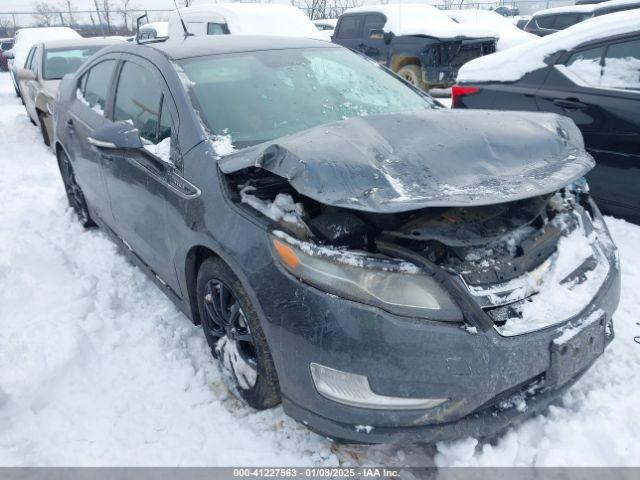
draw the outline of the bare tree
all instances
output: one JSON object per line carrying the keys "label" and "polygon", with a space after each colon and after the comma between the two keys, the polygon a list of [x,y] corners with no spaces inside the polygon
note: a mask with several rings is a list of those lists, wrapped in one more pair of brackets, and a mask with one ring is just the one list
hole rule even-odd
{"label": "bare tree", "polygon": [[120,0],[120,7],[118,8],[118,12],[122,17],[126,33],[132,32],[133,28],[133,20],[131,20],[131,30],[129,27],[129,21],[131,16],[131,12],[139,9],[134,5],[132,4],[133,0]]}
{"label": "bare tree", "polygon": [[7,18],[0,17],[0,37],[8,37],[13,36],[15,29],[12,25],[12,22]]}
{"label": "bare tree", "polygon": [[65,0],[64,3],[65,8],[66,6],[67,14],[67,21],[70,26],[73,27],[76,23],[73,11],[74,11],[75,7],[72,1],[73,0]]}
{"label": "bare tree", "polygon": [[44,1],[39,2],[35,3],[33,16],[35,20],[36,25],[40,27],[49,27],[55,25],[56,18],[58,15],[58,8],[54,5],[48,3]]}
{"label": "bare tree", "polygon": [[112,1],[110,0],[102,0],[102,13],[107,26],[108,31],[111,35],[112,31],[111,17],[113,9]]}

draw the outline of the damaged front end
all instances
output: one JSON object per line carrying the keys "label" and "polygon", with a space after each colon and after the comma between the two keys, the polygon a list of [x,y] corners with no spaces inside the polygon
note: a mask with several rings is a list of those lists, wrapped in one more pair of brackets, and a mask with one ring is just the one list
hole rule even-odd
{"label": "damaged front end", "polygon": [[[488,126],[474,132],[477,142],[465,142],[463,138],[447,144],[447,123],[458,118],[441,117],[439,126],[431,123],[432,113],[419,114],[348,120],[298,134],[253,149],[239,157],[224,158],[222,162],[232,199],[277,222],[271,241],[275,257],[297,278],[326,292],[380,308],[396,315],[445,322],[464,322],[466,309],[482,309],[487,325],[467,325],[472,328],[486,328],[489,322],[502,335],[517,335],[565,321],[580,312],[590,302],[609,272],[608,260],[615,248],[581,178],[594,164],[581,147],[581,138],[572,125],[559,117],[545,116],[535,125],[502,111],[501,122],[509,122],[512,136],[523,138],[527,130],[538,129],[538,143],[516,146]],[[430,159],[429,134],[407,139],[408,131],[416,131],[416,126],[431,130],[438,143],[439,159]],[[383,125],[392,135],[382,135]]]}
{"label": "damaged front end", "polygon": [[434,86],[448,87],[454,84],[458,71],[462,65],[476,58],[496,52],[497,44],[495,38],[473,38],[467,39],[443,40],[437,43],[428,45],[422,53],[421,58],[424,79],[425,83]]}

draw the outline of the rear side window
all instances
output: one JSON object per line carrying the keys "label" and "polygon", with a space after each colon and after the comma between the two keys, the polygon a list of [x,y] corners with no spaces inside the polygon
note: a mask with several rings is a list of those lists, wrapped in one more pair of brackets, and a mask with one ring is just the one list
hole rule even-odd
{"label": "rear side window", "polygon": [[572,54],[566,62],[567,69],[584,83],[590,86],[597,86],[600,84],[601,70],[602,70],[601,63],[602,56],[604,52],[604,46],[600,46],[594,48],[578,51]]}
{"label": "rear side window", "polygon": [[343,17],[340,21],[340,23],[337,35],[338,38],[356,38],[360,37],[361,24],[362,16],[360,15],[351,15]]}
{"label": "rear side window", "polygon": [[116,60],[106,60],[92,67],[80,80],[79,88],[83,94],[84,100],[90,108],[97,107],[104,112],[110,83],[116,63]]}
{"label": "rear side window", "polygon": [[229,34],[229,30],[226,23],[215,23],[211,22],[207,24],[207,35],[220,35]]}
{"label": "rear side window", "polygon": [[[137,64],[127,61],[123,66],[117,86],[114,113],[114,121],[130,121],[139,131],[141,138],[151,143],[157,143],[167,136],[164,130],[166,125],[161,128],[161,122],[163,95],[160,83],[150,71]],[[161,138],[162,134],[166,136]]]}
{"label": "rear side window", "polygon": [[640,39],[612,44],[608,47],[605,57],[602,78],[602,87],[617,88],[636,90],[640,90]]}
{"label": "rear side window", "polygon": [[553,29],[558,30],[562,30],[574,25],[580,22],[584,19],[584,14],[579,14],[571,13],[569,14],[563,14],[557,15],[554,23],[553,24]]}
{"label": "rear side window", "polygon": [[370,14],[365,17],[364,24],[364,36],[369,36],[372,30],[381,30],[386,22],[386,18],[380,14]]}
{"label": "rear side window", "polygon": [[551,15],[547,15],[549,16],[541,16],[536,18],[536,23],[539,28],[548,29],[552,29],[555,18],[555,16]]}

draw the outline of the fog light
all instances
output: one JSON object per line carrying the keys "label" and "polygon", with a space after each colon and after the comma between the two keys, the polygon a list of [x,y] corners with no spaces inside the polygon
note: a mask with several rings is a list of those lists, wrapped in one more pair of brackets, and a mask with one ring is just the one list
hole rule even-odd
{"label": "fog light", "polygon": [[318,392],[324,397],[339,403],[356,407],[375,409],[396,410],[419,410],[433,408],[446,402],[447,398],[420,398],[396,397],[376,394],[371,390],[367,376],[345,372],[320,365],[312,362],[310,367],[314,383]]}

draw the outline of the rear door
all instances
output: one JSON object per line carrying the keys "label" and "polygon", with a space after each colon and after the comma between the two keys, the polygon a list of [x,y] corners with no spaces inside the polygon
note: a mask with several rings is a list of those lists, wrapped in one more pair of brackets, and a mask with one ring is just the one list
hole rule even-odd
{"label": "rear door", "polygon": [[33,80],[20,80],[20,88],[25,107],[30,117],[34,122],[38,122],[35,106],[35,98],[38,89],[37,80],[40,69],[39,67],[42,54],[42,44],[38,44],[33,47],[26,64],[25,68],[33,73],[37,79]]}
{"label": "rear door", "polygon": [[71,103],[67,121],[63,128],[67,130],[69,141],[69,151],[77,180],[83,191],[85,197],[92,210],[92,215],[96,215],[105,223],[112,225],[109,202],[101,166],[104,156],[109,153],[99,150],[88,142],[88,138],[105,125],[106,120],[105,115],[109,102],[112,89],[112,81],[117,64],[118,55],[109,55],[94,65],[83,74],[78,81],[75,98]]}
{"label": "rear door", "polygon": [[172,131],[177,127],[177,110],[163,77],[155,66],[143,59],[133,55],[123,55],[123,61],[116,86],[112,118],[114,122],[128,121],[137,129],[146,148],[124,151],[122,157],[104,162],[104,169],[116,231],[139,258],[155,273],[157,278],[177,293],[179,289],[171,253],[171,235],[166,222],[167,196],[176,194],[169,184],[176,169],[171,156]]}
{"label": "rear door", "polygon": [[587,148],[596,160],[597,164],[588,177],[593,195],[605,211],[617,215],[640,219],[640,113],[640,38],[635,36],[590,46],[570,53],[562,59],[560,64],[553,66],[545,83],[538,93],[537,99],[540,110],[553,112],[571,117],[582,131]]}

